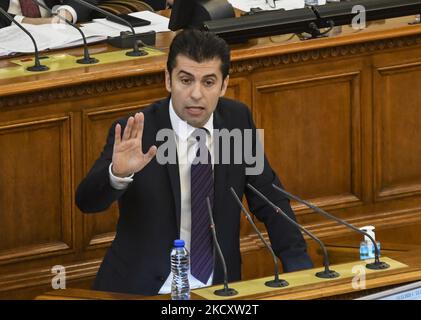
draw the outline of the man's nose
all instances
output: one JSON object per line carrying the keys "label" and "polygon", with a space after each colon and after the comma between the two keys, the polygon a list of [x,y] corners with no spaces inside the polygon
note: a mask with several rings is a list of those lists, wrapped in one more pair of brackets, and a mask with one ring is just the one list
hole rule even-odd
{"label": "man's nose", "polygon": [[191,93],[191,97],[196,100],[198,100],[203,96],[202,91],[202,87],[200,82],[196,82],[193,86]]}

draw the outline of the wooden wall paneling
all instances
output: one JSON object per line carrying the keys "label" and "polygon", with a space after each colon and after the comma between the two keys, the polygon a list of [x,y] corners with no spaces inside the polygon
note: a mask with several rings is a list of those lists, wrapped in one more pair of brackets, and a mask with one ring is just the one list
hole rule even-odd
{"label": "wooden wall paneling", "polygon": [[[361,130],[360,67],[350,71],[337,68],[329,72],[321,71],[317,68],[302,69],[299,80],[289,77],[283,81],[282,76],[270,71],[264,74],[264,78],[269,80],[256,80],[253,85],[254,97],[254,116],[258,126],[265,129],[265,151],[274,169],[278,173],[286,188],[304,198],[311,196],[313,203],[329,209],[362,205]],[[295,206],[297,214],[301,214],[303,206]]]}
{"label": "wooden wall paneling", "polygon": [[237,100],[242,102],[251,108],[252,107],[251,92],[251,84],[249,80],[244,76],[240,76],[234,75],[230,77],[229,82],[228,88],[226,92],[225,97],[226,97]]}
{"label": "wooden wall paneling", "polygon": [[3,226],[0,235],[0,265],[12,263],[21,264],[25,261],[35,259],[49,255],[63,255],[74,251],[74,227],[71,200],[67,195],[71,194],[72,178],[71,134],[72,114],[59,114],[46,116],[41,118],[27,118],[12,122],[0,123],[0,143],[2,150],[0,158],[0,165],[3,169],[0,181],[0,225]]}
{"label": "wooden wall paneling", "polygon": [[407,63],[397,60],[393,66],[377,67],[375,71],[374,84],[375,108],[374,112],[375,142],[375,191],[376,201],[383,201],[396,198],[421,195],[421,91],[415,89],[421,87],[421,62]]}

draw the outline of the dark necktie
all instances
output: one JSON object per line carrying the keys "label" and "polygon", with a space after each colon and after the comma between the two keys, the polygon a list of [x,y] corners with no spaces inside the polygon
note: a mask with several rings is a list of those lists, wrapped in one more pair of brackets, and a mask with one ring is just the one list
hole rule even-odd
{"label": "dark necktie", "polygon": [[[198,140],[198,150],[196,156],[199,160],[205,160],[203,161],[193,162],[191,166],[191,272],[194,277],[206,285],[213,269],[213,245],[210,227],[210,219],[206,199],[208,196],[211,203],[211,207],[213,207],[214,193],[214,187],[212,166],[210,153],[206,146],[206,133],[204,129],[198,129],[193,134],[194,137],[201,136]],[[205,151],[206,154],[200,154],[200,151]]]}
{"label": "dark necktie", "polygon": [[37,18],[41,17],[39,6],[31,0],[19,0],[21,8],[22,14],[23,16],[31,18]]}

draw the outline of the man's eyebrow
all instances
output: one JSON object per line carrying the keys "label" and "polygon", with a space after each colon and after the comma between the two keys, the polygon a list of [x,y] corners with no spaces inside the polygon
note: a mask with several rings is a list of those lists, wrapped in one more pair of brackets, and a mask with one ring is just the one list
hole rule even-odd
{"label": "man's eyebrow", "polygon": [[194,75],[186,71],[182,70],[181,70],[177,73],[180,74],[185,74],[189,76],[194,77]]}
{"label": "man's eyebrow", "polygon": [[[178,73],[178,75],[183,74],[193,77],[194,77],[194,75],[184,70],[180,70]],[[217,78],[217,75],[215,73],[211,73],[211,74],[204,75],[203,78],[208,78],[212,77]]]}

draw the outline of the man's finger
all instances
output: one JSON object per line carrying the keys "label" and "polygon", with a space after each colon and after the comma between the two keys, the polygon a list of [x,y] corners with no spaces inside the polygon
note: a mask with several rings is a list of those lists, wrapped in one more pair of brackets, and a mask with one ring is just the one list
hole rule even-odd
{"label": "man's finger", "polygon": [[116,145],[120,144],[121,140],[121,128],[120,124],[116,124],[115,128],[115,132],[114,145]]}
{"label": "man's finger", "polygon": [[137,138],[137,136],[139,131],[140,121],[140,117],[141,119],[140,113],[136,113],[134,117],[134,124],[133,129],[131,134],[131,138]]}
{"label": "man's finger", "polygon": [[132,129],[130,133],[130,137],[128,138],[132,139],[136,137],[137,128],[139,124],[139,117],[137,112],[133,117],[134,121],[133,119],[133,124]]}
{"label": "man's finger", "polygon": [[146,163],[149,163],[155,156],[157,152],[157,148],[154,144],[153,146],[151,146],[145,156],[146,160]]}
{"label": "man's finger", "polygon": [[139,124],[137,128],[136,137],[138,139],[139,139],[141,143],[142,141],[144,125],[144,115],[141,111],[139,114]]}
{"label": "man's finger", "polygon": [[128,140],[130,138],[131,132],[133,125],[134,119],[131,115],[128,120],[126,126],[124,130],[123,137],[122,139],[124,140]]}

